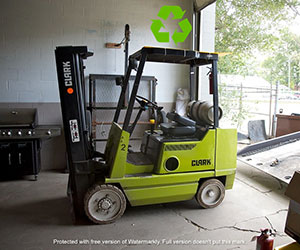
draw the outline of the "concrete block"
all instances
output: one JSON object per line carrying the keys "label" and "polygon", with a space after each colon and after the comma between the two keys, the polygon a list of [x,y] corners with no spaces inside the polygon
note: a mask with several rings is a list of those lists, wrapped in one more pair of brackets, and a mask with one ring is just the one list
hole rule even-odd
{"label": "concrete block", "polygon": [[0,102],[3,103],[14,102],[18,102],[18,93],[16,92],[11,91],[7,90],[2,90],[0,93]]}
{"label": "concrete block", "polygon": [[41,80],[44,81],[57,81],[57,75],[56,68],[51,69],[53,70],[42,70],[41,73]]}
{"label": "concrete block", "polygon": [[9,90],[14,92],[25,91],[29,91],[31,90],[30,83],[28,80],[9,80],[8,83],[8,88]]}
{"label": "concrete block", "polygon": [[40,49],[38,48],[33,47],[29,48],[18,48],[16,51],[16,56],[15,65],[20,69],[32,70],[38,68],[42,62],[40,56]]}
{"label": "concrete block", "polygon": [[9,90],[8,85],[8,81],[2,80],[0,80],[0,89],[3,91],[8,91]]}
{"label": "concrete block", "polygon": [[[1,34],[0,32],[0,50],[4,50],[3,49],[5,45],[5,35],[3,31]],[[2,19],[1,17],[0,25],[4,25],[3,17]]]}
{"label": "concrete block", "polygon": [[82,6],[75,5],[75,2],[73,5],[73,1],[64,1],[63,10],[63,16],[69,18],[82,18],[84,15],[84,11]]}
{"label": "concrete block", "polygon": [[19,71],[18,69],[19,76],[19,80],[36,81],[41,79],[41,71],[39,70],[22,69],[21,69]]}
{"label": "concrete block", "polygon": [[41,81],[36,84],[35,83],[36,89],[38,89],[40,91],[42,100],[46,103],[50,102],[50,103],[54,102],[58,103],[60,102],[58,86],[58,83],[54,81],[52,82],[53,81],[44,82],[46,81]]}
{"label": "concrete block", "polygon": [[[30,43],[33,47],[38,48],[41,50],[47,50],[50,54],[50,51],[53,51],[53,45],[52,40],[53,34],[49,34],[49,29],[46,29],[44,26],[45,30],[46,31],[36,34],[32,34],[29,38]],[[59,34],[57,33],[56,33],[57,35]]]}
{"label": "concrete block", "polygon": [[16,101],[21,102],[40,102],[44,101],[42,99],[41,92],[37,90],[36,91],[30,90],[32,91],[20,91],[18,94],[18,100]]}
{"label": "concrete block", "polygon": [[[15,51],[11,53],[5,52],[1,55],[2,51],[0,54],[0,68],[5,69],[9,69],[16,68],[16,53]],[[1,73],[3,71],[1,70],[0,70]]]}
{"label": "concrete block", "polygon": [[[96,4],[95,6],[95,2],[99,2],[98,1],[90,0],[83,1],[79,0],[73,0],[73,5],[79,8],[95,8]],[[101,3],[104,5],[106,4]]]}
{"label": "concrete block", "polygon": [[50,6],[49,4],[49,9],[52,15],[52,21],[56,19],[55,18],[63,15],[63,6],[65,1],[52,1],[50,2],[49,0]]}
{"label": "concrete block", "polygon": [[[89,38],[90,36],[86,34],[85,39],[86,42],[85,43],[91,52],[92,50],[94,53],[98,42],[97,39],[93,38]],[[96,35],[98,33],[95,33],[95,37]],[[91,36],[93,36],[92,34]],[[92,59],[91,57],[90,59]]]}
{"label": "concrete block", "polygon": [[41,70],[48,70],[55,69],[56,71],[55,62],[55,57],[54,50],[50,52],[50,50],[42,50],[41,48],[40,52],[39,56],[40,56],[39,62],[40,62],[38,66]]}
{"label": "concrete block", "polygon": [[8,17],[6,20],[5,18],[5,27],[2,31],[4,34],[5,41],[5,45],[6,49],[10,50],[23,49],[24,52],[26,48],[30,48],[29,37],[32,31],[32,27],[31,23],[27,23],[23,24],[23,21],[17,21],[13,18],[9,19]]}
{"label": "concrete block", "polygon": [[14,69],[10,69],[0,68],[0,72],[1,72],[0,76],[0,80],[18,80],[18,70]]}

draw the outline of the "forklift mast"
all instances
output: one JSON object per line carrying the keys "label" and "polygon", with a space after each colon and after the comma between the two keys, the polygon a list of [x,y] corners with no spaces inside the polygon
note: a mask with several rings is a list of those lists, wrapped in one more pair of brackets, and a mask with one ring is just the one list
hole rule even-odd
{"label": "forklift mast", "polygon": [[92,55],[92,53],[88,52],[86,47],[73,47],[57,47],[55,52],[56,56],[57,73],[58,77],[59,87],[64,128],[66,136],[68,149],[68,155],[72,161],[81,161],[89,159],[91,155],[91,147],[89,142],[87,121],[86,114],[85,92],[83,68],[83,60]]}
{"label": "forklift mast", "polygon": [[71,197],[74,206],[75,212],[80,214],[84,211],[76,211],[76,209],[83,207],[82,203],[84,194],[86,190],[93,181],[93,177],[87,174],[77,174],[80,169],[84,169],[88,167],[92,157],[93,153],[92,145],[89,141],[89,131],[87,121],[85,97],[84,73],[83,59],[93,55],[90,51],[89,53],[86,46],[79,47],[67,46],[65,47],[57,47],[55,51],[57,71],[63,121],[69,169],[70,174],[69,176],[68,193]]}

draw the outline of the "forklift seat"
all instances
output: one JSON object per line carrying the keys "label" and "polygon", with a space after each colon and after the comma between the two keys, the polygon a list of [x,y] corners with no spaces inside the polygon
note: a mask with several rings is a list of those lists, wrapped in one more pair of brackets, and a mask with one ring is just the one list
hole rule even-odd
{"label": "forklift seat", "polygon": [[167,113],[167,118],[175,122],[169,123],[161,123],[161,130],[162,130],[164,134],[172,136],[187,136],[194,135],[196,132],[196,122],[186,117],[180,116],[179,114],[172,112],[173,113],[169,113],[171,112]]}
{"label": "forklift seat", "polygon": [[181,125],[182,126],[196,126],[196,122],[195,121],[190,119],[186,117],[184,117],[174,112],[168,112],[166,116],[169,119]]}

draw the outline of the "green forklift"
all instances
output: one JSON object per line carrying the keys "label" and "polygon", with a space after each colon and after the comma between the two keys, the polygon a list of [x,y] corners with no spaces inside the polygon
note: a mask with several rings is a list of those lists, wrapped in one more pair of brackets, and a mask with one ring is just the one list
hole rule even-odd
{"label": "green forklift", "polygon": [[[126,204],[133,206],[139,206],[189,200],[195,198],[201,208],[213,208],[219,205],[223,201],[226,189],[232,189],[236,170],[237,133],[235,129],[225,129],[219,128],[219,121],[221,113],[218,103],[217,64],[218,54],[187,50],[151,47],[145,47],[130,56],[128,68],[124,77],[117,82],[121,85],[121,91],[104,154],[94,150],[89,134],[88,115],[85,98],[84,88],[83,60],[92,55],[85,47],[56,47],[56,60],[62,111],[67,149],[69,170],[69,182],[68,193],[71,199],[76,216],[85,214],[92,222],[99,224],[105,224],[114,222],[122,216],[126,208]],[[158,129],[152,128],[144,132],[139,153],[129,149],[130,138],[143,112],[150,110],[160,113],[163,108],[144,97],[137,95],[144,66],[146,62],[184,64],[190,67],[191,76],[190,83],[194,82],[194,74],[196,67],[210,67],[209,77],[210,91],[213,97],[213,104],[209,108],[206,103],[195,100],[195,93],[191,93],[191,102],[189,106],[188,117],[182,116],[174,112],[167,113],[168,122],[161,123]],[[128,90],[130,76],[133,70],[137,71],[126,110],[124,121],[119,123],[121,111],[124,107],[125,94]],[[135,104],[139,104],[139,109],[135,117],[133,112]],[[191,92],[195,92],[195,84],[190,85]],[[151,118],[150,123],[156,122]]]}

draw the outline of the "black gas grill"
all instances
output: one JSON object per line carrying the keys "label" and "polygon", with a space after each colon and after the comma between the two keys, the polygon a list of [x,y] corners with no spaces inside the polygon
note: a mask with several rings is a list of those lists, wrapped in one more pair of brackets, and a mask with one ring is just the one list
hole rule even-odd
{"label": "black gas grill", "polygon": [[36,180],[41,167],[41,159],[40,155],[41,147],[41,139],[49,138],[60,135],[61,131],[60,127],[58,126],[37,125],[38,121],[37,113],[37,109],[31,108],[20,108],[16,109],[8,108],[0,109],[0,180],[9,179],[15,179],[27,175],[32,176]]}

